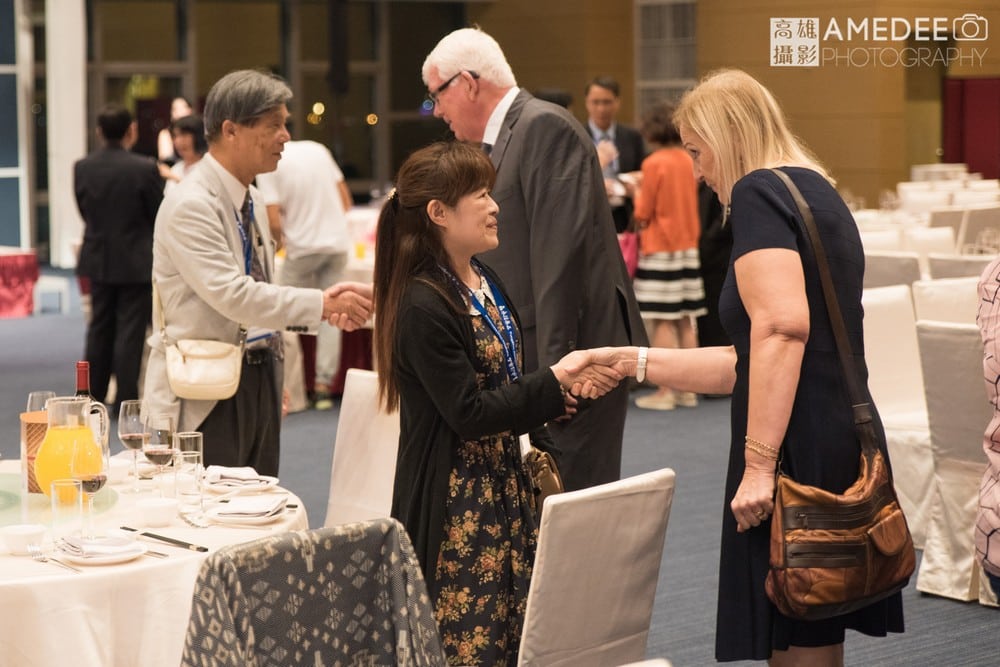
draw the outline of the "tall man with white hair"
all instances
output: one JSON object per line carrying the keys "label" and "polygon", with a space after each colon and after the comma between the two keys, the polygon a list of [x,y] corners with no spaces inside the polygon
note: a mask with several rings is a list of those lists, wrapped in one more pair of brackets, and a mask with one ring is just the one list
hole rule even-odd
{"label": "tall man with white hair", "polygon": [[[572,350],[615,344],[647,345],[646,335],[620,250],[593,141],[577,120],[562,107],[537,99],[519,87],[498,43],[479,29],[460,29],[444,37],[424,60],[422,75],[437,117],[444,119],[459,140],[483,144],[498,172],[492,195],[499,206],[499,247],[480,258],[496,270],[506,285],[522,323],[525,372],[553,364]],[[623,384],[600,400],[581,401],[570,420],[549,425],[560,451],[558,462],[566,489],[578,489],[619,479],[621,450],[629,387]]]}
{"label": "tall man with white hair", "polygon": [[[279,77],[251,70],[230,72],[212,86],[208,94],[203,116],[209,151],[193,171],[166,196],[157,214],[153,250],[153,278],[159,293],[166,328],[162,336],[155,315],[144,397],[146,413],[171,413],[178,431],[202,431],[206,465],[253,466],[262,475],[278,474],[282,378],[280,331],[314,332],[322,320],[351,330],[364,323],[371,311],[371,286],[345,282],[325,290],[272,285],[274,250],[263,200],[251,183],[257,174],[274,171],[289,137],[286,127],[291,90]],[[237,344],[243,327],[252,333],[244,353],[238,389],[233,397],[220,401],[181,399],[173,393],[167,375],[164,346],[180,339],[210,339]]]}

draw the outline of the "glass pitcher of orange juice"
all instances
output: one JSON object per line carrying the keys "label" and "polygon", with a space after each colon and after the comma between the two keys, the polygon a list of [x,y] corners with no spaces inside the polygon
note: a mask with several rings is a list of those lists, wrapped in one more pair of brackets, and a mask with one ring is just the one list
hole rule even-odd
{"label": "glass pitcher of orange juice", "polygon": [[56,397],[48,400],[46,405],[48,414],[48,429],[34,461],[34,471],[41,491],[47,495],[51,494],[51,484],[53,480],[72,477],[72,460],[74,456],[89,459],[99,459],[102,452],[98,443],[105,441],[108,436],[109,420],[105,405],[85,397]]}

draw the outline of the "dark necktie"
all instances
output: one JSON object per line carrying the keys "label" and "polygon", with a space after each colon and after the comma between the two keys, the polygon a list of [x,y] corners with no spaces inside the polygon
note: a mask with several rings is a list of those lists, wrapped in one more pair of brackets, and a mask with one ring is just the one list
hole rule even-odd
{"label": "dark necktie", "polygon": [[260,258],[254,247],[254,237],[251,223],[253,219],[253,205],[252,200],[248,192],[245,197],[240,213],[240,221],[243,232],[243,238],[250,246],[250,253],[251,257],[250,268],[250,276],[256,281],[266,282],[266,279]]}
{"label": "dark necktie", "polygon": [[[260,257],[254,245],[254,237],[252,221],[254,220],[253,205],[249,192],[247,192],[240,213],[240,222],[243,233],[243,238],[250,246],[250,275],[255,281],[266,282],[266,278]],[[275,334],[268,339],[268,346],[278,360],[283,359],[283,346],[280,334]]]}
{"label": "dark necktie", "polygon": [[485,152],[487,156],[490,156],[492,151],[493,145],[489,143],[483,142],[482,144],[482,148],[484,152]]}

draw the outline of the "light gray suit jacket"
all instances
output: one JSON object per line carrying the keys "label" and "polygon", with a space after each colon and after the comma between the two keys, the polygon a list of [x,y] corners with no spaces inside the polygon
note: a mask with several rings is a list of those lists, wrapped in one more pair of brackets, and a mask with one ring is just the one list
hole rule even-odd
{"label": "light gray suit jacket", "polygon": [[[243,249],[235,211],[218,172],[222,167],[213,160],[203,159],[164,200],[157,214],[153,248],[153,277],[160,295],[168,340],[188,338],[238,342],[240,325],[303,332],[316,330],[320,322],[323,308],[322,291],[254,281],[245,271]],[[180,399],[171,391],[166,377],[164,345],[160,335],[158,314],[154,311],[153,326],[154,332],[148,341],[151,347],[144,385],[145,409],[150,412],[174,414],[178,430],[196,430],[217,402]],[[272,279],[274,268],[274,245],[270,236],[265,205],[256,188],[250,186],[256,221],[251,245],[260,258],[268,281]]]}
{"label": "light gray suit jacket", "polygon": [[[561,107],[538,99],[521,90],[510,107],[490,156],[498,172],[492,195],[499,205],[499,247],[480,257],[500,275],[519,314],[523,331],[525,373],[554,363],[570,351],[608,345],[647,345],[647,337],[618,243],[593,140],[579,122]],[[567,488],[579,488],[617,479],[627,399],[627,387],[582,409],[568,424],[549,425],[563,454],[559,461]]]}

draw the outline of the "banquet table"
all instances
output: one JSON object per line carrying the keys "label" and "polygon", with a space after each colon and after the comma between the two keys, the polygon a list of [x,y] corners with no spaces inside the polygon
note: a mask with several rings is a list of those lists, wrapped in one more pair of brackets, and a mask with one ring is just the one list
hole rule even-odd
{"label": "banquet table", "polygon": [[[191,527],[176,516],[167,527],[145,528],[136,505],[138,499],[157,495],[152,482],[144,481],[142,494],[122,493],[133,483],[128,481],[105,488],[95,496],[95,526],[100,531],[126,525],[208,547],[208,552],[197,552],[140,537],[148,548],[168,555],[165,559],[144,555],[124,563],[104,565],[74,565],[83,572],[75,573],[49,563],[37,562],[27,556],[13,556],[0,545],[0,663],[25,667],[50,667],[54,665],[176,667],[180,663],[197,574],[205,557],[223,546],[250,541],[274,533],[306,529],[309,523],[300,499],[278,486],[268,493],[288,493],[287,507],[274,523],[250,526],[212,525],[206,528]],[[19,461],[4,461],[0,463],[0,526],[22,522]],[[48,497],[31,493],[26,508],[29,522],[48,524],[50,517]],[[214,497],[206,492],[206,502]]]}
{"label": "banquet table", "polygon": [[0,318],[26,317],[33,313],[33,294],[34,286],[39,276],[38,260],[34,250],[24,250],[14,247],[0,246]]}

